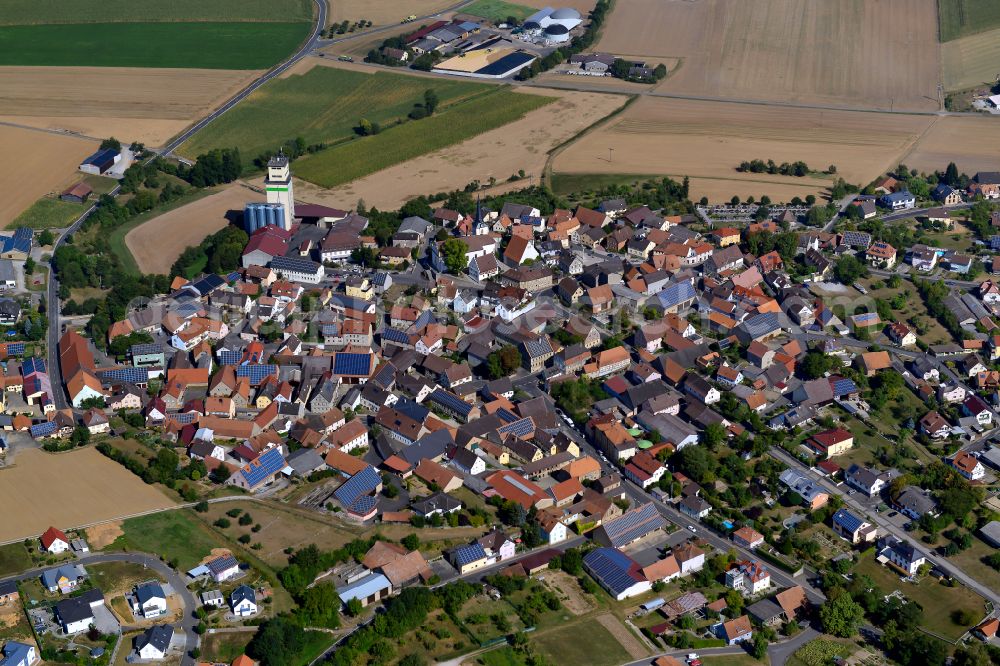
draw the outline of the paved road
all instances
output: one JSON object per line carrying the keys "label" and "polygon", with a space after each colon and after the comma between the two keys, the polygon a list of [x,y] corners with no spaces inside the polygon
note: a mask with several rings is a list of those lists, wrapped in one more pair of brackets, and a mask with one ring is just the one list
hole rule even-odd
{"label": "paved road", "polygon": [[[320,34],[326,26],[327,3],[323,0],[314,0],[318,10],[318,18],[312,34],[306,42],[294,55],[265,73],[208,115],[176,137],[159,151],[162,155],[170,155],[197,132],[234,107],[270,80],[280,75],[317,49],[356,39],[369,37],[374,34],[398,28],[400,24],[391,24],[333,39],[323,39]],[[473,2],[475,0],[462,0],[462,1],[438,12],[417,17],[413,23],[436,17],[443,13],[455,11]]]}
{"label": "paved road", "polygon": [[[198,622],[194,614],[197,604],[181,575],[165,564],[156,556],[134,552],[128,553],[95,554],[78,558],[74,563],[88,565],[112,562],[127,562],[144,566],[160,574],[181,598],[183,606],[181,620],[172,625],[176,630],[185,634],[185,653],[181,660],[182,666],[193,666],[196,662],[189,654],[198,646],[199,636],[194,630]],[[5,579],[0,582],[22,581],[38,577],[42,571],[52,567],[42,567],[29,570]],[[131,646],[123,646],[119,649],[131,649]]]}
{"label": "paved road", "polygon": [[[70,406],[64,389],[58,351],[58,341],[61,334],[60,318],[61,314],[61,304],[59,298],[59,284],[58,279],[50,263],[46,302],[49,327],[47,335],[47,370],[53,390],[52,398],[56,409],[64,409]],[[53,246],[53,253],[65,243],[66,239],[77,231],[84,222],[97,208],[96,201],[65,230],[56,240]],[[108,193],[112,196],[116,196],[121,189],[121,185],[117,185]]]}
{"label": "paved road", "polygon": [[281,74],[311,52],[317,45],[320,40],[320,34],[326,25],[327,3],[323,0],[314,0],[318,10],[318,16],[312,32],[309,38],[297,52],[283,62],[270,69],[231,98],[220,107],[176,137],[159,151],[164,155],[169,155],[188,139],[201,129],[231,109],[255,91],[266,82]]}
{"label": "paved road", "polygon": [[[914,539],[902,528],[890,522],[880,513],[871,512],[869,507],[862,505],[855,496],[847,494],[843,487],[833,484],[827,478],[811,469],[783,450],[773,447],[769,453],[776,459],[808,476],[832,495],[840,496],[846,506],[863,516],[883,532],[891,534],[897,538],[912,545],[922,551],[926,551],[926,546]],[[976,580],[944,558],[934,556],[933,561],[941,569],[991,602],[995,608],[1000,606],[1000,592]]]}

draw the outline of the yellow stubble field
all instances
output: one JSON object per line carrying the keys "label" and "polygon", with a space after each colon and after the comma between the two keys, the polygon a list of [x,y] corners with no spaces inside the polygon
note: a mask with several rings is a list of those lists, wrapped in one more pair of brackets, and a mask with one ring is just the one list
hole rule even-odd
{"label": "yellow stubble field", "polygon": [[668,92],[733,99],[787,101],[872,109],[936,110],[939,106],[937,88],[940,67],[935,0],[624,0],[615,4],[596,50],[660,63],[679,57],[682,64],[658,88]]}
{"label": "yellow stubble field", "polygon": [[66,136],[9,126],[0,124],[0,144],[8,155],[16,156],[16,168],[3,169],[0,173],[0,227],[5,226],[37,200],[47,194],[61,191],[75,180],[77,167],[84,159],[98,148],[98,142],[88,139]]}
{"label": "yellow stubble field", "polygon": [[5,506],[4,519],[0,521],[0,541],[20,539],[43,533],[50,525],[65,529],[114,519],[134,514],[173,506],[174,502],[153,486],[149,485],[117,463],[104,456],[92,447],[59,454],[48,454],[35,448],[18,452],[12,466],[0,471],[0,505]]}
{"label": "yellow stubble field", "polygon": [[260,72],[219,70],[80,67],[0,67],[0,120],[46,129],[66,130],[93,137],[103,138],[114,136],[125,142],[139,141],[151,146],[159,146],[233,95],[255,78]]}
{"label": "yellow stubble field", "polygon": [[643,97],[621,114],[565,148],[552,163],[553,173],[602,174],[661,174],[679,178],[690,176],[692,198],[708,197],[714,201],[738,197],[768,195],[775,202],[822,192],[832,182],[830,178],[809,176],[800,178],[736,172],[736,168],[743,160],[772,159],[778,163],[802,160],[815,170],[824,170],[831,164],[838,166],[838,175],[850,182],[865,184],[898,163],[935,119],[931,116],[849,112]]}

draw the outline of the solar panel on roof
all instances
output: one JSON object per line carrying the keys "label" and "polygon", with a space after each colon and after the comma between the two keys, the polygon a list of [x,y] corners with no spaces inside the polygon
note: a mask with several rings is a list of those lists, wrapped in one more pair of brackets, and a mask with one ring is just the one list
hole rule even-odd
{"label": "solar panel on roof", "polygon": [[843,509],[839,509],[833,517],[834,522],[839,524],[849,531],[853,532],[860,528],[864,522],[864,521],[851,513]]}
{"label": "solar panel on roof", "polygon": [[535,428],[533,421],[529,416],[510,423],[499,428],[497,432],[505,434],[509,433],[519,437],[525,437],[531,434]]}
{"label": "solar panel on roof", "polygon": [[339,352],[334,356],[333,369],[333,374],[338,375],[349,375],[360,376],[369,374],[371,362],[371,355],[366,353],[349,353]]}
{"label": "solar panel on roof", "polygon": [[356,514],[362,515],[366,515],[377,505],[377,497],[370,495],[363,495],[357,499],[354,503],[349,506],[349,510]]}
{"label": "solar panel on roof", "polygon": [[519,417],[510,411],[505,408],[500,407],[495,414],[500,418],[507,423],[511,423],[519,420]]}
{"label": "solar panel on roof", "polygon": [[31,436],[35,437],[48,435],[54,433],[59,428],[55,422],[50,421],[33,425],[30,429]]}
{"label": "solar panel on roof", "polygon": [[232,272],[226,276],[226,281],[229,282],[233,282],[237,280],[240,276],[239,272],[233,271],[235,272]]}
{"label": "solar panel on roof", "polygon": [[628,556],[613,548],[598,548],[584,556],[584,562],[593,574],[608,588],[618,593],[623,592],[637,582],[632,572],[635,564]]}
{"label": "solar panel on roof", "polygon": [[116,381],[137,384],[146,383],[148,380],[148,371],[144,368],[115,368],[117,369],[101,370],[96,373],[103,383]]}
{"label": "solar panel on roof", "polygon": [[30,357],[23,362],[22,367],[22,375],[27,375],[35,372],[44,373],[46,372],[45,362],[44,359],[37,357]]}
{"label": "solar panel on roof", "polygon": [[438,388],[431,393],[428,398],[439,405],[456,413],[463,415],[467,414],[471,411],[472,406],[457,396],[443,389]]}
{"label": "solar panel on roof", "polygon": [[339,487],[334,494],[338,501],[345,507],[349,507],[355,504],[360,497],[372,494],[381,483],[381,478],[377,471],[371,466],[369,466],[352,476]]}
{"label": "solar panel on roof", "polygon": [[477,542],[472,544],[457,547],[455,551],[455,561],[460,567],[486,558],[486,553],[482,545]]}
{"label": "solar panel on roof", "polygon": [[239,350],[220,350],[217,354],[220,364],[225,365],[239,365],[242,358],[243,352]]}
{"label": "solar panel on roof", "polygon": [[253,462],[241,469],[241,473],[249,486],[254,487],[281,470],[286,465],[279,448],[273,448],[266,451],[262,454]]}
{"label": "solar panel on roof", "polygon": [[21,342],[16,342],[6,344],[8,356],[20,356],[24,354],[25,350],[25,343]]}
{"label": "solar panel on roof", "polygon": [[236,367],[236,377],[247,377],[252,385],[257,385],[261,383],[269,376],[277,376],[278,373],[277,366],[269,364],[260,364],[258,365],[251,364],[247,365],[240,365]]}
{"label": "solar panel on roof", "polygon": [[387,341],[401,343],[409,343],[409,336],[402,330],[390,328],[385,328],[382,332],[382,337],[383,341]]}
{"label": "solar panel on roof", "polygon": [[847,395],[858,392],[858,389],[855,383],[851,379],[843,378],[834,382],[833,387],[834,394],[837,396]]}

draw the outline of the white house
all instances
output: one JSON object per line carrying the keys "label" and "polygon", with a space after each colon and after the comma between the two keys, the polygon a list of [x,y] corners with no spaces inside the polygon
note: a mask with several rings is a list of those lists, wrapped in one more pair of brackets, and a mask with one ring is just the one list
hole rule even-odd
{"label": "white house", "polygon": [[234,615],[238,617],[248,617],[256,614],[258,609],[256,602],[255,594],[253,589],[246,585],[239,585],[232,593],[230,599],[230,607]]}
{"label": "white house", "polygon": [[681,577],[700,571],[704,567],[706,556],[706,552],[693,544],[687,543],[674,548],[672,553],[680,568]]}
{"label": "white house", "polygon": [[216,583],[221,583],[231,579],[239,574],[240,570],[238,561],[233,556],[221,556],[210,561],[205,565],[208,569],[211,576]]}
{"label": "white house", "polygon": [[975,457],[966,451],[959,451],[953,458],[951,462],[952,467],[961,475],[965,478],[973,481],[982,479],[985,474],[985,469],[982,463]]}
{"label": "white house", "polygon": [[134,646],[136,655],[139,659],[148,660],[162,660],[166,655],[173,637],[173,627],[169,625],[157,625],[151,627],[135,638]]}
{"label": "white house", "polygon": [[0,666],[32,666],[38,659],[37,651],[34,645],[27,644],[14,641],[8,641],[3,648],[3,659],[0,659]]}
{"label": "white house", "polygon": [[908,542],[904,542],[893,537],[887,537],[880,545],[879,553],[877,559],[884,564],[890,564],[910,576],[915,576],[920,567],[927,562],[926,556]]}
{"label": "white house", "polygon": [[557,516],[549,512],[540,512],[538,521],[540,528],[542,537],[551,545],[564,541],[567,537],[567,529]]}
{"label": "white house", "polygon": [[59,554],[67,551],[70,547],[69,540],[64,532],[54,527],[50,527],[41,535],[40,540],[42,548],[45,552],[52,554]]}
{"label": "white house", "polygon": [[768,589],[771,583],[770,574],[759,561],[751,560],[737,563],[733,568],[726,572],[726,586],[741,592],[745,596],[754,596]]}
{"label": "white house", "polygon": [[887,478],[885,474],[879,474],[868,468],[854,464],[846,471],[845,478],[848,484],[872,497],[880,493],[885,486]]}
{"label": "white house", "polygon": [[131,599],[133,614],[148,619],[158,617],[166,613],[167,609],[166,597],[160,583],[146,583],[136,586]]}

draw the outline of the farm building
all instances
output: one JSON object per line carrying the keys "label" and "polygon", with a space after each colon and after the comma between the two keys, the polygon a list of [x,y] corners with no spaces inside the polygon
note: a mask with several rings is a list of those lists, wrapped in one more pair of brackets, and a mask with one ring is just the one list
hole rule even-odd
{"label": "farm building", "polygon": [[79,182],[62,192],[60,195],[61,200],[73,203],[84,203],[92,193],[92,188],[84,182]]}
{"label": "farm building", "polygon": [[80,164],[79,169],[82,172],[95,175],[103,175],[121,161],[122,157],[120,151],[109,148],[99,150],[87,158]]}

